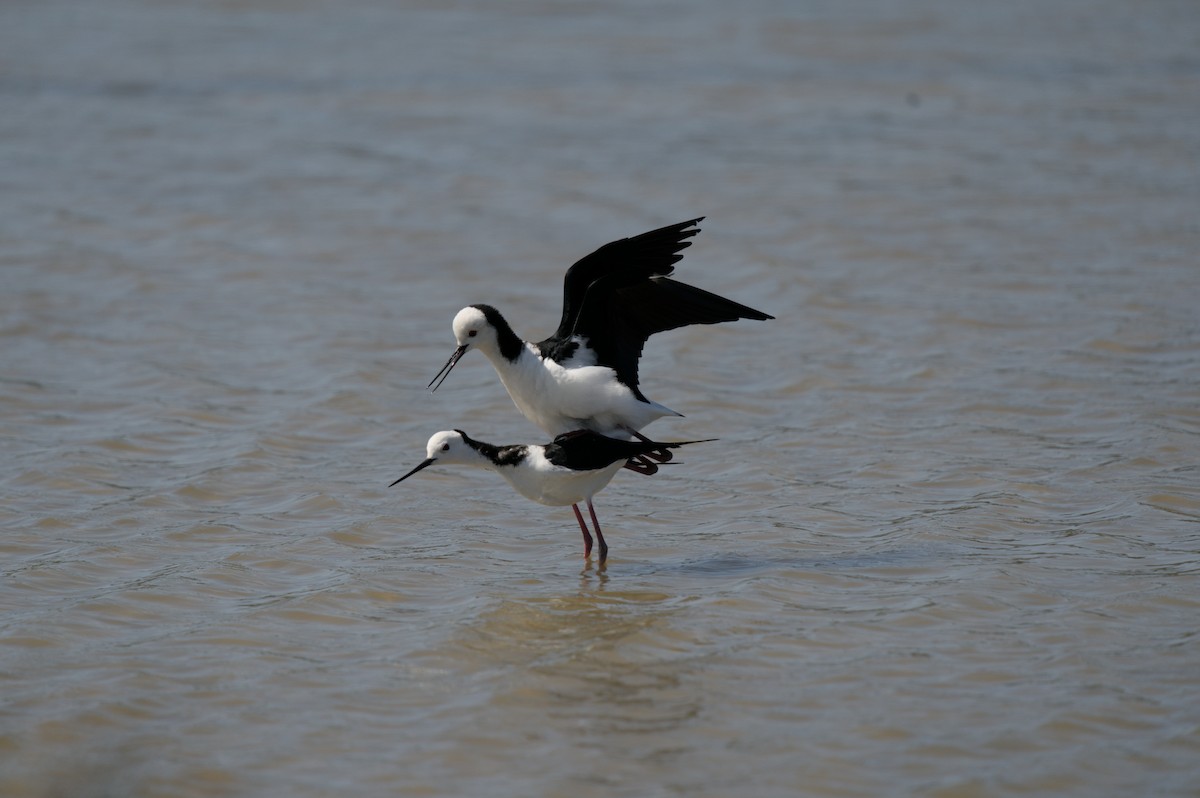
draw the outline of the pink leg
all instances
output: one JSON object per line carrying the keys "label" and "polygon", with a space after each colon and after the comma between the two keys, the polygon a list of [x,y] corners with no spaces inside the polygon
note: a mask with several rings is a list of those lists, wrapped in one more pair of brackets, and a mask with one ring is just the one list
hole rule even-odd
{"label": "pink leg", "polygon": [[604,563],[607,557],[608,547],[602,533],[594,508],[590,499],[588,499],[587,504],[598,542],[600,551],[599,562]]}
{"label": "pink leg", "polygon": [[[593,540],[587,527],[581,512],[576,503],[571,506],[576,518],[580,526],[584,540],[585,548],[585,559],[590,557],[593,544]],[[602,548],[602,552],[606,550],[606,546]]]}
{"label": "pink leg", "polygon": [[626,461],[623,467],[644,475],[654,475],[658,470],[658,465],[645,457],[638,455]]}
{"label": "pink leg", "polygon": [[[646,456],[658,461],[659,462],[669,462],[673,460],[673,454],[667,447],[650,452],[646,452]],[[651,440],[637,431],[626,428],[629,433],[638,439],[643,442],[651,442]]]}

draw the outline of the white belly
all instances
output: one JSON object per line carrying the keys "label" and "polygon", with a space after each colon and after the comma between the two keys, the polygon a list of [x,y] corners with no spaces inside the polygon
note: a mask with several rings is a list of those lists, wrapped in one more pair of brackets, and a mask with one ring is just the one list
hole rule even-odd
{"label": "white belly", "polygon": [[662,416],[679,414],[659,404],[639,400],[628,387],[617,381],[613,370],[603,366],[583,366],[567,368],[536,355],[531,348],[524,351],[515,363],[493,364],[514,403],[524,416],[552,436],[580,429],[590,429],[600,433],[612,435],[626,429],[637,430]]}
{"label": "white belly", "polygon": [[528,499],[549,506],[563,506],[580,503],[589,499],[606,486],[623,466],[624,461],[620,461],[602,470],[579,472],[552,465],[538,451],[517,466],[502,466],[497,469],[516,490]]}

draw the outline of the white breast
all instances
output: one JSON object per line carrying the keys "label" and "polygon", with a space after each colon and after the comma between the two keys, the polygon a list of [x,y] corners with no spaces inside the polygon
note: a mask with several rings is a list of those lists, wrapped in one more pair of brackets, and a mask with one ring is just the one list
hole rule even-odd
{"label": "white breast", "polygon": [[528,343],[515,363],[499,357],[491,361],[514,403],[524,416],[552,436],[580,429],[588,429],[611,435],[626,428],[636,430],[662,416],[679,414],[657,403],[640,401],[629,388],[617,381],[613,370],[608,367],[582,364],[586,359],[568,361],[571,368],[542,357],[534,346]]}
{"label": "white breast", "polygon": [[623,460],[600,470],[579,472],[552,464],[545,457],[541,448],[531,447],[528,456],[516,466],[501,466],[496,469],[517,491],[530,500],[549,506],[563,506],[583,502],[589,499],[608,484],[623,465]]}

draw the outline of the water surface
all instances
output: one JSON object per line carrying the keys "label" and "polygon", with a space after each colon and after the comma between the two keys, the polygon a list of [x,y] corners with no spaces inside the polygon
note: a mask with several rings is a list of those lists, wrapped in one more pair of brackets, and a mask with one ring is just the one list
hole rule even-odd
{"label": "water surface", "polygon": [[[486,795],[555,796],[1195,795],[1200,779],[1200,270],[1199,13],[1188,1],[661,4],[95,1],[6,3],[0,10],[0,491],[0,793],[16,796]],[[570,511],[528,504],[489,473],[435,468],[391,490],[385,486],[420,460],[431,432],[454,426],[496,443],[543,440],[514,409],[482,356],[467,357],[436,395],[423,389],[453,347],[448,323],[459,306],[488,300],[534,340],[554,329],[563,269],[604,242],[703,214],[709,216],[677,276],[777,315],[777,321],[677,330],[652,339],[641,366],[646,394],[686,414],[647,430],[666,439],[716,438],[650,480],[625,472],[596,501],[613,552],[606,568],[585,564]]]}

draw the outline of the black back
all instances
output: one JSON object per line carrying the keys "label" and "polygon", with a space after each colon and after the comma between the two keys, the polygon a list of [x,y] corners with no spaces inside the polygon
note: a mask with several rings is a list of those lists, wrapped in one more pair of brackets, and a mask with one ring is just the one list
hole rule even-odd
{"label": "black back", "polygon": [[560,435],[544,447],[545,456],[552,464],[578,471],[598,470],[639,455],[668,448],[677,448],[690,442],[667,443],[648,441],[627,441],[610,438],[590,430],[578,430]]}

